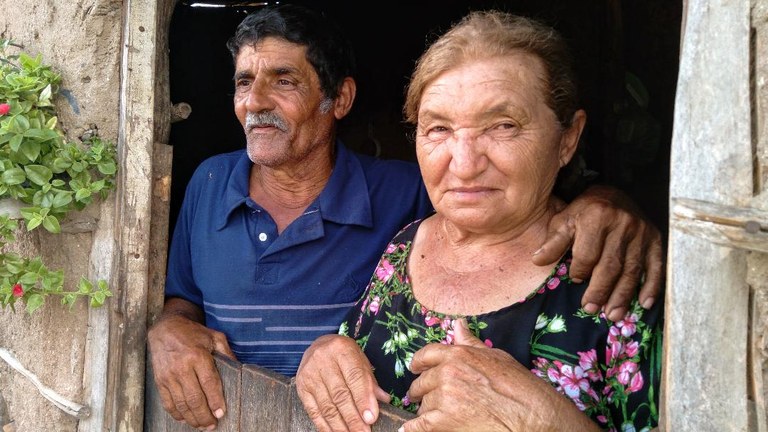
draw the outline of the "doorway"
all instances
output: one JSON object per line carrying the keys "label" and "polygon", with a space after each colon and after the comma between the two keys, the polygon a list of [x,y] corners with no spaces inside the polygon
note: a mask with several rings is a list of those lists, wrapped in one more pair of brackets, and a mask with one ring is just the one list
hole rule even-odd
{"label": "doorway", "polygon": [[[385,158],[414,160],[414,152],[402,120],[401,110],[405,86],[416,58],[435,37],[470,10],[496,8],[538,19],[557,28],[569,41],[574,51],[583,104],[588,114],[588,122],[581,148],[583,167],[570,172],[573,176],[559,186],[558,193],[568,200],[588,183],[598,182],[615,186],[628,193],[666,237],[668,208],[669,160],[675,92],[677,78],[682,2],[625,0],[581,1],[551,0],[536,2],[489,0],[457,1],[424,0],[417,2],[295,1],[320,9],[338,21],[353,42],[358,62],[358,94],[352,112],[340,125],[339,136],[351,149]],[[172,232],[187,183],[197,165],[209,156],[245,147],[244,135],[232,111],[232,59],[225,45],[237,25],[247,14],[270,2],[250,2],[219,0],[181,0],[176,5],[170,27],[170,87],[172,103],[186,102],[192,106],[191,116],[171,127],[170,144],[174,146],[169,228]]]}

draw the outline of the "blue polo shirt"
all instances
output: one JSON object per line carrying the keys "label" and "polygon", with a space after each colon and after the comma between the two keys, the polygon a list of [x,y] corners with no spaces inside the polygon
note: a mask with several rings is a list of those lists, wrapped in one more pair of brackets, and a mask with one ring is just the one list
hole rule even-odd
{"label": "blue polo shirt", "polygon": [[180,297],[198,305],[205,311],[206,326],[224,333],[240,362],[259,365],[289,376],[295,375],[303,352],[313,340],[324,334],[336,332],[346,313],[362,294],[388,241],[406,224],[429,213],[432,209],[416,163],[377,159],[353,153],[337,141],[335,166],[327,185],[313,203],[279,235],[274,221],[266,211],[249,197],[249,177],[252,164],[244,150],[213,156],[200,165],[189,182],[170,246],[165,295],[169,297]]}

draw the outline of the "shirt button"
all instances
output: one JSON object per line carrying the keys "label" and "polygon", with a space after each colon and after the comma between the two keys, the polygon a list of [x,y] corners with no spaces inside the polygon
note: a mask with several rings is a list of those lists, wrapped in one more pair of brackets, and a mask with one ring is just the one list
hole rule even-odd
{"label": "shirt button", "polygon": [[265,233],[260,233],[258,237],[261,242],[262,240],[262,242],[267,240],[267,234]]}

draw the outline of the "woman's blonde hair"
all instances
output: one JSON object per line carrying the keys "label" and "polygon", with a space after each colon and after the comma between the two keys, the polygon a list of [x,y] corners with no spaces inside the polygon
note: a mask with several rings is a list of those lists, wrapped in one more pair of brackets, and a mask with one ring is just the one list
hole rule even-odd
{"label": "woman's blonde hair", "polygon": [[532,19],[493,10],[495,11],[475,11],[466,16],[432,44],[418,60],[407,90],[403,112],[408,123],[416,124],[422,95],[426,87],[440,75],[463,64],[481,59],[507,55],[522,51],[535,56],[541,60],[547,76],[541,77],[547,105],[554,111],[560,123],[564,128],[569,126],[575,112],[578,108],[577,91],[572,65],[572,57],[568,47],[561,35],[552,28]]}

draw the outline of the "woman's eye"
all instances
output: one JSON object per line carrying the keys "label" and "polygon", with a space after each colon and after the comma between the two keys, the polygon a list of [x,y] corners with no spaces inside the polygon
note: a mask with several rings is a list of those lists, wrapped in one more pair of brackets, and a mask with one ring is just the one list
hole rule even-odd
{"label": "woman's eye", "polygon": [[448,128],[441,126],[433,126],[435,127],[430,127],[428,130],[428,134],[442,134],[448,132]]}

